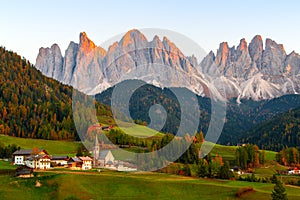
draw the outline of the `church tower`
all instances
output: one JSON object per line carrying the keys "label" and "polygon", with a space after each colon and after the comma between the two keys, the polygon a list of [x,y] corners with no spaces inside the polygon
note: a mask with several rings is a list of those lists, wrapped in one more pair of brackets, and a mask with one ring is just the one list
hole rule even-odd
{"label": "church tower", "polygon": [[96,132],[95,140],[94,153],[93,151],[94,155],[94,166],[96,166],[96,164],[99,158],[100,154],[100,145],[98,139],[98,135]]}

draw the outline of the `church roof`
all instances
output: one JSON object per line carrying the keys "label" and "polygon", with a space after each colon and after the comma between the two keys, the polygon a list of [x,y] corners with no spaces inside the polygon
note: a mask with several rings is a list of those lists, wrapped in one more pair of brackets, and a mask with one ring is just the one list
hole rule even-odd
{"label": "church roof", "polygon": [[100,159],[101,160],[105,159],[105,158],[110,151],[111,150],[104,150],[100,152],[99,160]]}

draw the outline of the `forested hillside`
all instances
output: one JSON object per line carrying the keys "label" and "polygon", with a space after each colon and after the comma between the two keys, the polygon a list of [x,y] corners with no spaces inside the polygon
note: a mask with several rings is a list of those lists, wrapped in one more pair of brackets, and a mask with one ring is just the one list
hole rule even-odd
{"label": "forested hillside", "polygon": [[[226,121],[221,135],[218,142],[227,145],[234,145],[242,142],[248,132],[256,131],[254,128],[264,122],[269,120],[286,111],[300,107],[300,95],[288,95],[270,100],[255,101],[251,100],[244,100],[238,105],[235,98],[227,102],[227,106]],[[176,134],[176,133],[180,123],[181,112],[179,103],[172,91],[166,88],[162,89],[151,85],[144,85],[134,92],[130,100],[130,110],[132,118],[138,121],[143,122],[150,123],[149,112],[150,107],[155,104],[159,104],[163,106],[167,113],[167,120],[165,125],[161,131]],[[211,100],[208,98],[198,96],[199,107],[201,115],[200,115],[198,132],[203,132],[205,135],[209,125],[211,109]],[[96,99],[100,102],[109,105],[111,104],[111,98],[113,87],[100,94],[96,95]],[[275,145],[274,141],[270,139],[271,143]],[[257,144],[254,139],[251,143]],[[286,121],[287,124],[290,121]]]}
{"label": "forested hillside", "polygon": [[262,148],[271,150],[278,151],[286,147],[296,147],[300,150],[300,108],[296,108],[298,109],[291,110],[280,115],[279,115],[272,119],[262,123],[258,126],[248,131],[247,135],[242,136],[242,141],[245,142],[255,143]]}
{"label": "forested hillside", "polygon": [[[15,53],[7,50],[1,46],[0,54],[0,134],[8,135],[27,138],[37,138],[59,140],[78,140],[72,114],[72,88],[50,78],[45,77],[28,62]],[[247,142],[254,143],[265,149],[280,150],[285,146],[295,147],[299,145],[299,119],[300,113],[299,109],[293,110],[281,115],[280,114],[289,110],[300,107],[300,99],[299,95],[287,95],[282,97],[273,99],[269,101],[261,101],[243,100],[241,104],[237,104],[234,99],[228,102],[227,109],[226,122],[219,143],[226,144],[235,144],[241,142]],[[150,123],[150,119],[148,113],[150,107],[155,104],[160,104],[164,106],[168,115],[166,123],[162,131],[175,134],[180,124],[180,106],[174,94],[168,89],[162,89],[149,85],[145,85],[137,90],[130,99],[130,108],[131,116],[139,123]],[[199,127],[198,131],[205,134],[209,124],[210,116],[210,98],[198,97],[199,104],[201,115]],[[96,104],[98,114],[102,120],[111,119],[110,107]],[[110,99],[113,87],[96,96],[97,101],[110,105]],[[81,112],[82,116],[78,116],[78,119],[85,117],[89,117],[92,113],[85,112]]]}
{"label": "forested hillside", "polygon": [[59,82],[44,76],[27,61],[15,53],[7,50],[1,46],[0,51],[0,133],[2,134],[20,137],[52,139],[64,139],[73,140],[77,137],[72,118],[71,106],[72,101],[71,99],[72,91],[71,87],[60,84]]}

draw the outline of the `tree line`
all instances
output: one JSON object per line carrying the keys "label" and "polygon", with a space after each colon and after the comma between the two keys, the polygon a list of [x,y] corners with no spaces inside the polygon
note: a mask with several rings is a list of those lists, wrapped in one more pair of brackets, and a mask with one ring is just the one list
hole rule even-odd
{"label": "tree line", "polygon": [[237,148],[236,153],[236,164],[242,168],[243,169],[258,167],[265,162],[265,153],[264,151],[260,151],[258,146],[256,145],[248,144],[244,146],[242,146]]}
{"label": "tree line", "polygon": [[[12,51],[7,51],[4,47],[0,47],[0,134],[8,135],[17,137],[28,138],[46,139],[51,140],[80,140],[74,124],[74,119],[72,111],[72,94],[73,90],[71,86],[64,85],[53,79],[46,77],[39,71],[28,61]],[[100,115],[112,115],[108,107],[95,102],[96,112]],[[95,113],[83,111],[81,116],[75,115],[79,120],[88,118]],[[85,107],[81,101],[76,106],[83,108]],[[89,128],[83,125],[83,128]]]}
{"label": "tree line", "polygon": [[6,147],[4,144],[0,143],[0,157],[1,159],[8,158],[12,158],[12,155],[15,151],[20,150],[20,147],[15,144],[8,144]]}
{"label": "tree line", "polygon": [[283,149],[278,153],[276,155],[276,161],[281,164],[287,166],[299,166],[300,161],[300,157],[299,150],[296,148],[292,147],[288,148],[287,147]]}

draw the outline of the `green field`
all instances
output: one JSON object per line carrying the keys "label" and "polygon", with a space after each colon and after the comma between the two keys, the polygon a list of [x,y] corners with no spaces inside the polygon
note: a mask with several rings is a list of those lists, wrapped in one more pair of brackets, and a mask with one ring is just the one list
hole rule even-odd
{"label": "green field", "polygon": [[55,155],[64,154],[71,155],[76,154],[77,148],[77,147],[81,144],[77,142],[57,141],[51,140],[31,139],[20,138],[3,135],[0,135],[0,143],[2,143],[6,145],[11,144],[15,144],[19,146],[23,149],[30,149],[34,147],[46,149],[49,154],[57,154]]}
{"label": "green field", "polygon": [[[49,154],[58,154],[56,155],[63,154],[72,155],[76,154],[77,147],[81,144],[78,142],[56,141],[51,140],[31,139],[20,138],[3,135],[0,135],[0,142],[6,145],[11,144],[15,144],[19,146],[24,149],[29,148],[37,147],[39,148],[43,148],[47,150]],[[226,146],[215,144],[211,152],[213,156],[217,154],[223,157],[224,160],[235,160],[235,156],[236,146]],[[152,129],[146,127],[144,126],[138,125],[134,127],[127,127],[123,129],[127,130],[133,135],[140,137],[150,136],[154,134],[159,137],[163,135],[162,133],[158,133]],[[275,160],[276,152],[270,151],[265,151],[265,159],[269,161]],[[119,156],[122,157],[122,155]],[[200,148],[200,144],[199,145]]]}
{"label": "green field", "polygon": [[[40,173],[40,177],[29,179],[22,179],[13,177],[6,175],[0,175],[0,195],[1,199],[83,199],[176,199],[180,200],[185,199],[236,199],[235,194],[240,188],[252,186],[255,191],[244,195],[241,199],[269,199],[274,185],[263,183],[255,183],[235,181],[230,181],[194,178],[173,175],[154,173],[126,173],[105,171],[101,172],[75,172],[65,171],[57,171]],[[286,186],[289,199],[300,199],[300,188]],[[41,187],[35,187],[37,179],[41,183]]]}
{"label": "green field", "polygon": [[274,161],[267,161],[264,166],[260,168],[256,168],[254,172],[255,172],[255,174],[262,176],[272,176],[273,174],[277,174],[277,170],[285,170],[289,167],[285,167],[281,165]]}
{"label": "green field", "polygon": [[[63,170],[57,170],[39,173],[39,177],[28,179],[20,179],[7,174],[16,167],[4,161],[0,161],[0,171],[5,172],[0,174],[0,199],[101,199],[200,199],[236,199],[235,194],[240,188],[252,186],[256,192],[251,192],[244,195],[239,199],[270,199],[270,195],[274,185],[267,183],[259,183],[235,181],[229,181],[213,179],[204,179],[157,173],[128,173],[107,171],[95,172],[87,172]],[[51,154],[75,154],[79,143],[62,141],[54,141],[31,139],[24,139],[0,135],[0,143],[9,144],[16,144],[24,148],[29,148],[36,147],[45,148]],[[274,161],[276,152],[266,151],[266,158],[267,162],[264,167],[256,169],[255,172],[258,176],[270,176],[279,169],[283,168]],[[224,146],[216,144],[212,151],[212,155],[218,154],[226,160],[235,160],[235,146]],[[286,186],[287,191],[290,199],[300,199],[300,188],[296,187]],[[37,179],[43,185],[40,187],[35,187]],[[125,157],[120,151],[116,157]]]}
{"label": "green field", "polygon": [[140,137],[142,138],[154,136],[163,136],[164,134],[157,131],[153,129],[151,129],[146,126],[138,125],[133,125],[135,126],[127,127],[122,127],[122,131],[123,130],[128,134],[135,137]]}
{"label": "green field", "polygon": [[103,125],[107,125],[105,126],[111,125],[115,125],[113,126],[118,127],[122,130],[127,134],[136,137],[145,138],[153,136],[163,136],[164,134],[155,130],[142,125],[123,122],[118,121],[118,124],[117,124],[112,116],[103,115],[99,115],[101,116],[98,116],[98,121]]}
{"label": "green field", "polygon": [[0,160],[0,170],[7,170],[16,169],[16,166],[13,165],[6,161]]}
{"label": "green field", "polygon": [[[236,149],[239,147],[235,146],[225,146],[217,144],[215,144],[211,152],[211,153],[214,157],[217,153],[220,156],[222,156],[224,160],[228,161],[232,161],[235,160],[235,155]],[[276,157],[277,152],[271,151],[267,151],[266,149],[265,154],[265,160],[268,161],[273,161],[277,158]]]}

